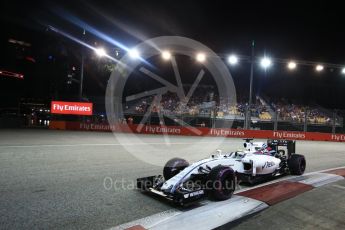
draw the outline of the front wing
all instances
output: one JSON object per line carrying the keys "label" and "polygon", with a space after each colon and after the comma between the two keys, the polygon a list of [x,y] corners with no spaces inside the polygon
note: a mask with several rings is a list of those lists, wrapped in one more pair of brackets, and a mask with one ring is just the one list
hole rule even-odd
{"label": "front wing", "polygon": [[160,175],[156,176],[152,176],[140,178],[137,179],[137,189],[144,192],[161,197],[167,200],[182,206],[185,205],[190,204],[201,199],[205,197],[206,193],[207,192],[203,189],[195,190],[191,191],[189,190],[177,190],[173,193],[168,193],[160,190],[161,185],[165,182],[161,180],[163,176]]}

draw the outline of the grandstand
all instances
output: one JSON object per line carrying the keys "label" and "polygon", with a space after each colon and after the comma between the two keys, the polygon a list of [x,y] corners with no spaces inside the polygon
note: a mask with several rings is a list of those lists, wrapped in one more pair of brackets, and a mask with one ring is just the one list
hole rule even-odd
{"label": "grandstand", "polygon": [[[224,99],[219,99],[218,96],[211,87],[204,87],[197,90],[187,103],[180,101],[176,94],[168,93],[162,96],[160,103],[155,102],[156,96],[150,96],[126,103],[124,110],[127,117],[136,117],[135,122],[140,123],[140,117],[150,111],[152,117],[149,122],[152,124],[158,123],[157,116],[158,112],[168,116],[173,116],[177,118],[181,118],[191,125],[197,126],[202,123],[208,126],[216,127],[223,126],[228,121],[235,124],[235,128],[242,128],[247,113],[248,105],[240,94],[239,99],[236,104],[227,104]],[[278,99],[272,100],[266,96],[257,95],[250,109],[252,128],[261,129],[271,129],[278,128],[279,125],[285,129],[290,130],[306,130],[307,127],[321,131],[329,132],[335,129],[343,127],[343,119],[332,111],[317,105],[307,105],[290,103],[284,99]],[[179,125],[166,119],[165,124]]]}

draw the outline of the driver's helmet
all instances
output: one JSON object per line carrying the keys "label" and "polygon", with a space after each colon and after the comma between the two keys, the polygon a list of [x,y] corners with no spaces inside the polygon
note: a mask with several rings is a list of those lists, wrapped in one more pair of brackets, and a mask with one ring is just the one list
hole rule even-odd
{"label": "driver's helmet", "polygon": [[261,150],[260,151],[264,153],[270,153],[272,150],[271,146],[270,148],[265,142],[261,147]]}
{"label": "driver's helmet", "polygon": [[261,145],[261,150],[266,150],[268,147],[269,146],[265,143],[263,143],[262,147]]}
{"label": "driver's helmet", "polygon": [[264,143],[261,148],[260,152],[263,154],[273,155],[275,154],[275,150],[274,150],[269,146],[265,143]]}

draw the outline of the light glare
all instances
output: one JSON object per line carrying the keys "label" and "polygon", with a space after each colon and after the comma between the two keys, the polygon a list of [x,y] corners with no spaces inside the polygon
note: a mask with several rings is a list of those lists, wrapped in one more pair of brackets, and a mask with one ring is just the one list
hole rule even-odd
{"label": "light glare", "polygon": [[231,55],[230,57],[229,55],[228,62],[232,65],[234,65],[238,63],[238,59],[237,56],[233,55]]}
{"label": "light glare", "polygon": [[96,47],[95,52],[99,57],[102,57],[106,55],[106,52],[104,48],[97,48]]}
{"label": "light glare", "polygon": [[270,59],[266,57],[264,57],[261,61],[261,63],[260,63],[262,67],[266,69],[266,68],[270,67],[272,63]]}
{"label": "light glare", "polygon": [[171,53],[168,51],[163,51],[162,54],[162,58],[165,60],[170,60],[171,57]]}
{"label": "light glare", "polygon": [[206,55],[203,53],[198,53],[196,57],[196,60],[199,62],[204,62],[206,59]]}
{"label": "light glare", "polygon": [[131,58],[136,59],[140,57],[139,51],[135,49],[132,49],[128,51],[129,54]]}
{"label": "light glare", "polygon": [[321,71],[325,68],[323,67],[325,66],[319,65],[316,66],[316,71],[320,72]]}
{"label": "light glare", "polygon": [[292,61],[291,60],[288,64],[288,68],[291,70],[295,69],[297,66],[296,62]]}

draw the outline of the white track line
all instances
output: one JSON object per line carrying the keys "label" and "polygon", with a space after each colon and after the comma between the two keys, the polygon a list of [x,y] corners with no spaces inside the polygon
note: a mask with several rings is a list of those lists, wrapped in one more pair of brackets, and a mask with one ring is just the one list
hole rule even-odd
{"label": "white track line", "polygon": [[290,180],[289,181],[302,183],[305,184],[313,186],[314,188],[319,187],[335,182],[339,181],[344,179],[344,177],[338,175],[326,173],[314,173],[314,174],[299,176],[301,177]]}
{"label": "white track line", "polygon": [[307,175],[317,173],[322,173],[328,171],[340,169],[344,169],[345,167],[345,166],[340,166],[342,167],[337,167],[323,170],[312,172],[310,172],[303,175]]}

